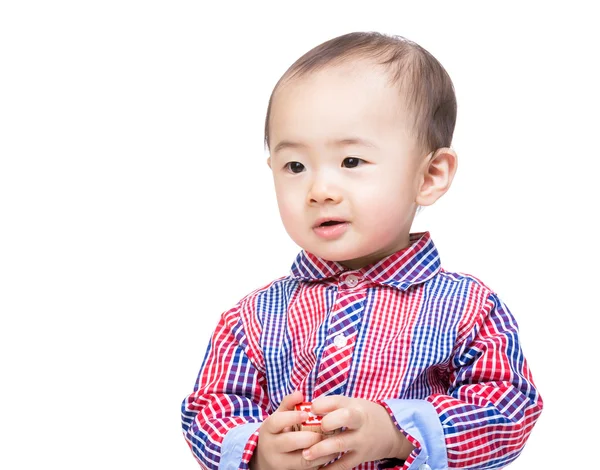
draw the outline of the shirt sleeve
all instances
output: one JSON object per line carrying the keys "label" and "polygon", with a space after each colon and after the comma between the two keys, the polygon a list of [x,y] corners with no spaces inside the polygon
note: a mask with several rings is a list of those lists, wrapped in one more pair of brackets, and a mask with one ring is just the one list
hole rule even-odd
{"label": "shirt sleeve", "polygon": [[534,384],[527,363],[520,346],[516,321],[504,303],[494,294],[490,294],[485,302],[481,316],[457,344],[450,362],[450,385],[447,394],[434,394],[423,400],[390,399],[380,403],[388,410],[396,425],[416,448],[401,468],[406,469],[430,468],[434,470],[449,468],[472,469],[503,468],[519,456],[542,410],[543,402]]}
{"label": "shirt sleeve", "polygon": [[256,364],[256,359],[252,354],[240,315],[240,304],[222,315],[209,343],[193,392],[183,400],[181,409],[183,434],[192,452],[202,468],[213,470],[219,469],[223,470],[248,469],[248,465],[258,441],[258,427],[268,416],[268,399],[264,374]]}

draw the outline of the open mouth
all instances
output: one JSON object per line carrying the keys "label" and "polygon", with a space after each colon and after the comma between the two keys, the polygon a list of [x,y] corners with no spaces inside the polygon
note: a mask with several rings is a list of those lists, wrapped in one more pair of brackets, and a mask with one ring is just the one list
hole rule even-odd
{"label": "open mouth", "polygon": [[350,222],[343,220],[335,220],[322,218],[322,219],[316,221],[315,225],[313,229],[318,237],[322,238],[324,240],[334,240],[341,237],[347,230]]}
{"label": "open mouth", "polygon": [[327,221],[322,223],[320,226],[329,226],[336,225],[344,223],[345,222],[340,221],[336,221],[330,220],[332,221]]}

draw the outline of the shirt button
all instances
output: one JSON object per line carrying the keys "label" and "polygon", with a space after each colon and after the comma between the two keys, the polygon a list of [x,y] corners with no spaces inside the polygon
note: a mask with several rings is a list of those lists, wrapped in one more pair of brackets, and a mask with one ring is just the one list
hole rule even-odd
{"label": "shirt button", "polygon": [[420,464],[419,470],[431,470],[431,467],[427,464],[422,464],[421,466]]}
{"label": "shirt button", "polygon": [[346,279],[345,283],[346,282],[350,287],[355,287],[358,283],[358,277],[354,275],[349,275]]}
{"label": "shirt button", "polygon": [[334,339],[334,344],[338,349],[343,347],[346,346],[347,342],[347,338],[341,334],[339,335],[337,335]]}

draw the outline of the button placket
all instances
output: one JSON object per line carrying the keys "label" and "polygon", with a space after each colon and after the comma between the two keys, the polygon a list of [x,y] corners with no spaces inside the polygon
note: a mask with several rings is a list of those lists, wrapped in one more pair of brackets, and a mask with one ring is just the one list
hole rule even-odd
{"label": "button placket", "polygon": [[340,335],[335,336],[333,341],[335,346],[339,349],[340,349],[347,345],[348,340],[347,339],[343,334],[338,334]]}
{"label": "button placket", "polygon": [[358,284],[359,280],[359,279],[356,275],[352,274],[351,274],[346,277],[345,282],[349,287],[354,287]]}
{"label": "button placket", "polygon": [[[320,358],[313,398],[325,394],[339,394],[344,392],[351,367],[355,343],[361,321],[364,308],[364,302],[366,295],[366,289],[360,290],[352,290],[342,288],[347,285],[348,277],[341,280],[337,299],[332,309],[329,319],[329,330],[327,336],[327,342]],[[354,281],[358,284],[359,279],[356,275]]]}

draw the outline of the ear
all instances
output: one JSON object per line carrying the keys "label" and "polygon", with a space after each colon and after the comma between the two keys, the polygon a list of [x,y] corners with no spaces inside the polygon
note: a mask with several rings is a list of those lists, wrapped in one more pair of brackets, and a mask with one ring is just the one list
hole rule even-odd
{"label": "ear", "polygon": [[457,169],[457,156],[453,149],[447,148],[440,148],[427,156],[421,169],[421,180],[417,195],[416,201],[419,206],[427,206],[431,205],[447,192],[450,187]]}
{"label": "ear", "polygon": [[267,164],[269,167],[270,169],[271,167],[271,158],[270,155],[267,159]]}

